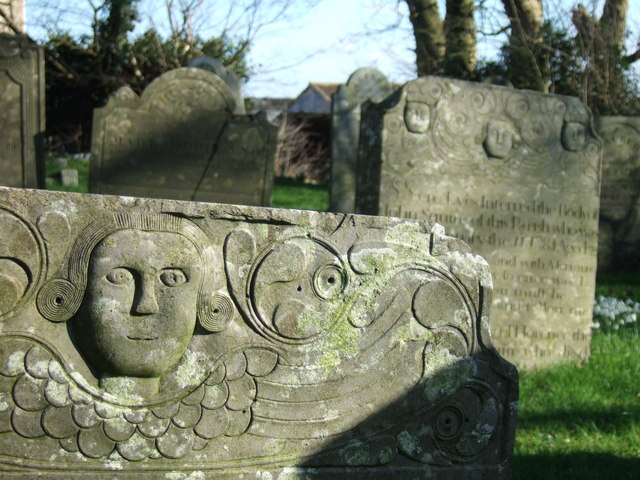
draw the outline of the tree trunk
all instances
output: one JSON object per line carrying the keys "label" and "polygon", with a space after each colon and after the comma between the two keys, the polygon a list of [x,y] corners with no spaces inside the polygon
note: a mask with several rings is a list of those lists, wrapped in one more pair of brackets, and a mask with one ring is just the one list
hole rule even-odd
{"label": "tree trunk", "polygon": [[618,49],[622,50],[626,26],[627,15],[629,4],[628,0],[606,0],[600,22],[600,32],[603,39],[608,45],[615,45]]}
{"label": "tree trunk", "polygon": [[474,0],[447,0],[446,17],[444,23],[444,28],[446,39],[446,50],[444,62],[444,73],[459,78],[466,79],[470,78],[476,67],[477,59],[477,51],[476,28],[473,16],[474,12]]}
{"label": "tree trunk", "polygon": [[589,14],[581,3],[572,12],[572,20],[577,31],[577,41],[583,57],[588,60],[584,71],[582,100],[590,106],[595,113],[603,115],[612,115],[619,114],[619,106],[626,104],[626,89],[624,83],[624,69],[640,58],[640,50],[627,56],[622,56],[626,22],[629,4],[628,0],[606,0],[600,20]]}
{"label": "tree trunk", "polygon": [[509,38],[508,57],[508,66],[511,80],[518,88],[529,88],[545,92],[548,92],[549,75],[545,50],[542,35],[543,11],[542,0],[502,0],[505,11],[510,21],[511,33]]}
{"label": "tree trunk", "polygon": [[445,40],[443,22],[440,16],[437,0],[406,0],[409,10],[409,14],[413,29],[416,45],[416,63],[418,76],[431,75],[442,73],[442,67],[445,51]]}

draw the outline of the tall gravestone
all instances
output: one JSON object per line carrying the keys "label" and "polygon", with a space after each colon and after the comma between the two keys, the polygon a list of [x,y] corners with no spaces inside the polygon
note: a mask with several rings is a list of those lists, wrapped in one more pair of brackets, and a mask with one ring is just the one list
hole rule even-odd
{"label": "tall gravestone", "polygon": [[361,115],[361,106],[365,101],[380,102],[392,92],[392,86],[383,73],[371,67],[365,67],[357,70],[351,75],[345,85],[341,85],[332,98],[331,153],[330,211],[336,212],[351,213],[355,211],[355,201],[358,147]]}
{"label": "tall gravestone", "polygon": [[0,246],[0,474],[15,478],[199,478],[359,478],[509,479],[517,403],[517,371],[492,348],[489,331],[491,280],[488,264],[459,240],[445,236],[441,226],[408,220],[187,202],[0,188],[0,226],[7,241]]}
{"label": "tall gravestone", "polygon": [[371,105],[364,112],[360,144],[362,148],[357,200],[358,212],[426,219],[444,225],[452,235],[462,238],[488,260],[494,274],[493,334],[498,351],[521,367],[541,366],[565,360],[582,360],[589,355],[591,316],[595,285],[601,153],[601,143],[593,133],[590,111],[576,99],[508,88],[432,77],[425,77],[408,83],[380,106]]}
{"label": "tall gravestone", "polygon": [[0,185],[19,187],[39,188],[44,185],[43,145],[45,125],[44,100],[44,55],[42,49],[25,36],[19,36],[0,34],[0,104],[2,112],[0,116]]}
{"label": "tall gravestone", "polygon": [[276,146],[277,127],[268,122],[263,114],[252,116],[234,116],[235,102],[231,90],[219,76],[200,68],[182,68],[165,73],[149,85],[139,98],[129,87],[120,88],[104,107],[94,110],[92,146],[93,159],[90,174],[90,191],[100,193],[258,205],[270,205],[273,179],[273,168]]}
{"label": "tall gravestone", "polygon": [[604,270],[625,270],[637,267],[640,262],[640,188],[640,117],[629,117],[614,116],[610,117],[596,117],[597,130],[603,141],[602,184],[600,198],[600,226],[598,257],[598,268]]}

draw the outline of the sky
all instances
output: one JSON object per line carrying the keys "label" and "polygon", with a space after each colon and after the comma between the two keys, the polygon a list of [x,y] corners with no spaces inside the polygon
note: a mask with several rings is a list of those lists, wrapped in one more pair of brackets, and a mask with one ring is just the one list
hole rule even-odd
{"label": "sky", "polygon": [[[264,24],[253,33],[253,45],[249,54],[250,63],[254,68],[254,73],[243,89],[245,97],[258,97],[293,98],[303,91],[309,82],[332,83],[344,83],[357,68],[368,66],[376,67],[393,82],[403,82],[415,77],[414,41],[407,14],[407,8],[404,0],[261,0],[278,5],[285,1],[293,2],[284,15],[276,15],[275,7],[265,10],[254,26]],[[27,32],[35,38],[45,38],[41,25],[43,19],[54,10],[43,9],[48,3],[60,10],[60,5],[69,4],[64,14],[57,13],[56,20],[47,23],[69,28],[75,33],[90,33],[91,17],[87,8],[90,0],[26,0]],[[246,33],[246,11],[242,4],[248,0],[218,0],[205,5],[194,24],[204,37],[217,34],[223,26],[220,18],[226,18],[231,31],[241,35]],[[152,25],[166,31],[166,12],[163,7],[165,0],[142,0],[140,7],[141,21],[137,31],[142,31]],[[497,30],[506,23],[499,0],[486,0],[487,11],[476,13],[476,23],[480,29]],[[631,0],[628,27],[632,33],[628,40],[630,48],[638,44],[640,37],[640,1]],[[495,56],[504,37],[479,36],[478,57],[491,58]],[[544,0],[545,12],[556,14],[561,22],[570,23],[570,15],[557,15],[558,10],[577,4],[578,0]],[[597,0],[596,13],[600,13],[603,0]],[[440,11],[444,14],[444,0],[440,0],[442,5]],[[276,21],[270,21],[269,15],[277,17]],[[585,5],[591,0],[582,0]],[[226,4],[230,10],[224,10]]]}

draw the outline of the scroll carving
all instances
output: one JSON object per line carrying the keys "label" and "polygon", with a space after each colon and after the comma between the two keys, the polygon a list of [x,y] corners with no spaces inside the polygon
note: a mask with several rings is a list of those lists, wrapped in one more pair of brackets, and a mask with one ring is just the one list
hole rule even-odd
{"label": "scroll carving", "polygon": [[[116,463],[124,472],[189,472],[203,468],[215,476],[224,471],[282,471],[283,466],[325,470],[365,466],[389,473],[402,464],[415,473],[423,469],[482,464],[497,469],[509,461],[497,445],[512,442],[515,371],[492,349],[486,322],[491,280],[487,264],[437,226],[394,219],[347,216],[141,199],[132,207],[130,198],[29,192],[31,210],[18,220],[13,190],[2,190],[4,222],[37,238],[28,223],[40,217],[48,251],[69,244],[64,254],[44,251],[53,262],[6,319],[0,337],[0,470],[16,468],[37,471],[48,468],[103,474]],[[65,218],[47,213],[52,197],[65,205]],[[12,275],[12,268],[0,261],[1,275]],[[439,452],[429,458],[417,450]],[[54,454],[58,463],[45,467]],[[30,445],[28,458],[20,446]]]}

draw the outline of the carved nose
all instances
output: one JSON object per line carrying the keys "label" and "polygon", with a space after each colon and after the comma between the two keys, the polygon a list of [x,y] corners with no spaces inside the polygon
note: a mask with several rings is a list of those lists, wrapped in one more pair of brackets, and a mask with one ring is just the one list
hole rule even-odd
{"label": "carved nose", "polygon": [[142,279],[136,293],[136,297],[133,304],[132,313],[139,315],[145,315],[154,314],[159,311],[153,280],[146,279]]}

